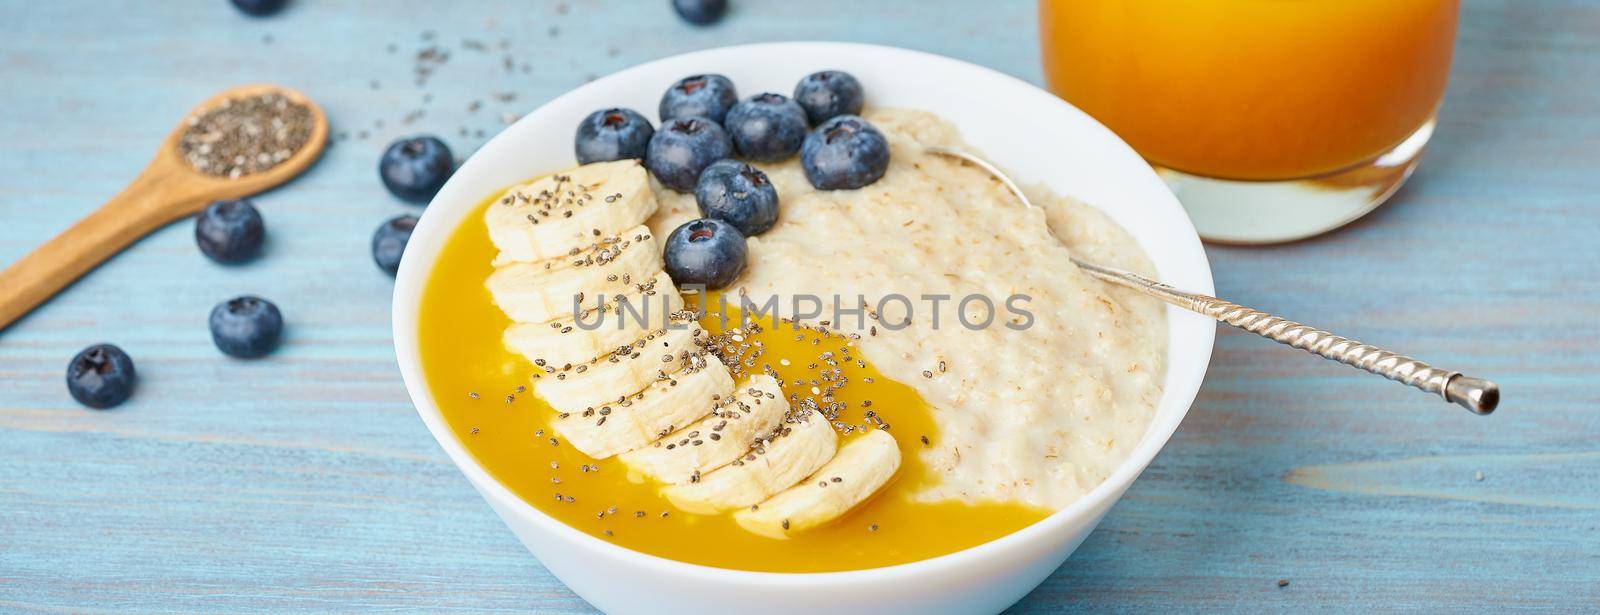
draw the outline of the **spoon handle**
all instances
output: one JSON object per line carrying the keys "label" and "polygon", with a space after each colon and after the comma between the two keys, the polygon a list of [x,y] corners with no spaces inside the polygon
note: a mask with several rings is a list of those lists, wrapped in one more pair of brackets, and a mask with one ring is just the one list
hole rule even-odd
{"label": "spoon handle", "polygon": [[1093,277],[1138,291],[1173,305],[1198,313],[1283,344],[1379,375],[1440,396],[1477,414],[1488,414],[1494,410],[1499,398],[1498,386],[1493,382],[1434,367],[1424,362],[1214,297],[1182,291],[1127,271],[1103,266],[1073,258],[1074,263]]}
{"label": "spoon handle", "polygon": [[160,180],[146,172],[96,210],[0,272],[0,331],[5,328],[108,258],[151,231],[171,221],[172,215],[162,206],[170,198]]}
{"label": "spoon handle", "polygon": [[[1072,262],[1095,278],[1132,289],[1170,304],[1204,315],[1275,341],[1436,394],[1477,414],[1490,414],[1499,402],[1499,387],[1490,381],[1439,369],[1417,360],[1214,297],[1181,291],[1164,284],[1127,271],[1099,265],[1073,257]],[[980,157],[952,147],[930,145],[925,152],[956,158],[977,166],[999,180],[1025,207],[1036,208],[1026,194],[1004,172]]]}

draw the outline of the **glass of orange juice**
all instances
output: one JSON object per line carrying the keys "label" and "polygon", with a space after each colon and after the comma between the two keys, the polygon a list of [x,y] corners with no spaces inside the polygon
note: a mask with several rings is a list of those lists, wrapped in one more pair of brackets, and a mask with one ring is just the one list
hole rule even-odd
{"label": "glass of orange juice", "polygon": [[1309,237],[1352,221],[1384,202],[1408,178],[1433,130],[1434,117],[1445,91],[1460,0],[1039,0],[1040,37],[1045,78],[1051,91],[1098,119],[1129,143],[1157,169],[1187,208],[1203,238],[1226,243],[1272,243]]}

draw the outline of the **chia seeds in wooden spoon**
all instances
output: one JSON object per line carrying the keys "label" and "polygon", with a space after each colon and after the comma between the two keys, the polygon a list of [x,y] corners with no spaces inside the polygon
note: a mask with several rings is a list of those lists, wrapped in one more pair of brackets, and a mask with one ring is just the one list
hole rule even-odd
{"label": "chia seeds in wooden spoon", "polygon": [[227,100],[210,109],[188,118],[178,144],[179,154],[194,169],[205,174],[233,179],[267,170],[287,160],[309,140],[313,123],[311,109],[279,94],[272,93]]}

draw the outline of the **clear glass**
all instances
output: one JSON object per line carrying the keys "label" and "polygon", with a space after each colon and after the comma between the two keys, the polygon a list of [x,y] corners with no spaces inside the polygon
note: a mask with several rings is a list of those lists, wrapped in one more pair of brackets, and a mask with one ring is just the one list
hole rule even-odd
{"label": "clear glass", "polygon": [[1156,167],[1187,208],[1203,237],[1216,242],[1265,243],[1293,240],[1330,230],[1357,218],[1386,200],[1408,177],[1433,130],[1433,118],[1445,91],[1460,0],[1039,0],[1040,37],[1046,81],[1052,91],[1110,127]]}

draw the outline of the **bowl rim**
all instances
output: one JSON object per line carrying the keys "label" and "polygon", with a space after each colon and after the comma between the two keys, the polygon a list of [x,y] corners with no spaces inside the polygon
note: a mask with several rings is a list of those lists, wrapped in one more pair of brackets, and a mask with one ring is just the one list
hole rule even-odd
{"label": "bowl rim", "polygon": [[[870,582],[948,572],[1042,537],[1115,502],[1164,447],[1190,409],[1206,373],[1215,338],[1215,326],[1209,318],[1192,343],[1206,358],[1179,390],[1164,388],[1157,410],[1139,443],[1105,480],[1067,506],[1030,525],[988,542],[931,558],[883,567],[827,572],[770,572],[722,568],[685,562],[630,549],[584,533],[548,515],[509,490],[477,461],[445,422],[422,375],[417,339],[418,305],[439,250],[464,215],[450,221],[430,203],[413,232],[411,244],[433,243],[430,259],[404,258],[397,274],[392,305],[392,327],[397,360],[411,401],[437,443],[494,509],[512,512],[566,541],[593,550],[594,554],[663,574],[695,577],[714,582],[754,584],[786,588],[808,588]],[[790,41],[726,46],[673,55],[628,67],[552,98],[495,136],[479,150],[486,151],[543,109],[574,97],[590,86],[632,79],[655,71],[659,66],[725,54],[781,53],[802,55],[828,47],[864,57],[892,56],[893,60],[936,64],[1006,82],[1028,91],[1100,131],[1139,163],[1147,180],[1161,185],[1158,207],[1166,209],[1187,245],[1177,246],[1196,262],[1195,279],[1185,281],[1186,290],[1214,295],[1212,272],[1199,238],[1188,215],[1152,168],[1109,129],[1063,100],[1027,81],[977,64],[927,52],[876,44],[824,41]],[[1168,358],[1171,354],[1176,318],[1205,318],[1168,307]],[[462,164],[438,195],[447,195],[462,170],[480,159],[475,155]],[[1159,408],[1173,395],[1181,410],[1164,420]],[[1172,384],[1170,359],[1165,384]]]}

